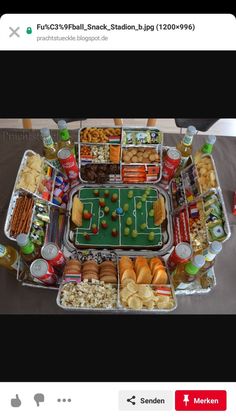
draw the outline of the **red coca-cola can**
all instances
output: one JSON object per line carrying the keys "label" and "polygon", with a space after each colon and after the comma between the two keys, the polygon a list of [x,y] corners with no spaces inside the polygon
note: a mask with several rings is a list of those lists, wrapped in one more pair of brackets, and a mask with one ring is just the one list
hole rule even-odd
{"label": "red coca-cola can", "polygon": [[57,268],[63,268],[66,262],[66,259],[63,253],[57,245],[57,244],[49,242],[43,246],[41,250],[41,253],[42,257],[48,261],[49,261],[50,265],[51,265]]}
{"label": "red coca-cola can", "polygon": [[170,271],[174,270],[178,264],[181,264],[189,261],[193,255],[193,251],[192,248],[189,243],[182,242],[176,245],[167,262],[167,265]]}
{"label": "red coca-cola can", "polygon": [[181,159],[181,154],[178,150],[174,148],[173,150],[172,148],[168,150],[163,162],[163,167],[161,183],[165,185],[168,185],[171,179],[173,178],[174,174],[179,166]]}
{"label": "red coca-cola can", "polygon": [[234,192],[233,200],[233,204],[232,211],[233,215],[236,215],[236,192]]}
{"label": "red coca-cola can", "polygon": [[38,259],[31,263],[30,269],[31,275],[38,280],[39,280],[46,285],[54,285],[57,281],[58,277],[55,273],[54,269],[46,260],[42,259]]}
{"label": "red coca-cola can", "polygon": [[68,148],[63,148],[59,150],[57,155],[58,159],[59,160],[61,165],[65,171],[68,178],[72,181],[77,179],[79,174],[79,169],[74,155],[72,151]]}

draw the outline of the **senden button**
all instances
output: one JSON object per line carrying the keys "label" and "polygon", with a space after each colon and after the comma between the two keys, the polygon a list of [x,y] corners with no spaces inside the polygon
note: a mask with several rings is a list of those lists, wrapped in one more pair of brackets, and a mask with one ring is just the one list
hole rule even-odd
{"label": "senden button", "polygon": [[161,411],[172,410],[173,406],[173,393],[169,391],[157,391],[153,390],[147,391],[140,391],[131,390],[127,391],[119,391],[119,409],[122,410],[140,411],[140,410],[144,411],[149,410],[156,410]]}

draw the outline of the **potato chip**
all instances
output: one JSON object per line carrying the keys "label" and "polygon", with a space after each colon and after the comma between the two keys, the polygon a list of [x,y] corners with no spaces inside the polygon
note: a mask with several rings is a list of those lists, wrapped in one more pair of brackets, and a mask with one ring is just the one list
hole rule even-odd
{"label": "potato chip", "polygon": [[157,305],[158,309],[169,309],[173,307],[174,306],[173,303],[169,302],[159,302]]}
{"label": "potato chip", "polygon": [[128,304],[129,308],[136,310],[142,309],[143,305],[142,301],[138,296],[134,295],[135,296],[131,296],[128,300]]}
{"label": "potato chip", "polygon": [[145,285],[139,285],[138,290],[138,296],[143,299],[149,299],[153,297],[153,292],[151,288]]}
{"label": "potato chip", "polygon": [[138,285],[133,282],[131,283],[130,281],[127,286],[128,290],[134,293],[136,293],[138,290]]}
{"label": "potato chip", "polygon": [[130,283],[136,284],[135,283],[135,282],[133,279],[129,278],[125,278],[122,282],[122,286],[124,286],[124,287],[128,285]]}
{"label": "potato chip", "polygon": [[152,300],[150,300],[145,302],[143,301],[144,306],[151,310],[152,309],[154,309],[154,301]]}
{"label": "potato chip", "polygon": [[128,290],[127,286],[126,288],[123,288],[120,293],[120,295],[121,299],[125,301],[126,302],[130,296],[132,296],[134,293],[133,292]]}

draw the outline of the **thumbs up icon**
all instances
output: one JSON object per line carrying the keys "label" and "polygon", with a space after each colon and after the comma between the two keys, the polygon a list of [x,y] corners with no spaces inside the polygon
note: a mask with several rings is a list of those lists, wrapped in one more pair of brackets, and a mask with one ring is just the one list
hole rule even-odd
{"label": "thumbs up icon", "polygon": [[21,405],[21,400],[19,398],[18,394],[15,395],[17,396],[13,399],[11,399],[11,406],[14,407],[20,407]]}

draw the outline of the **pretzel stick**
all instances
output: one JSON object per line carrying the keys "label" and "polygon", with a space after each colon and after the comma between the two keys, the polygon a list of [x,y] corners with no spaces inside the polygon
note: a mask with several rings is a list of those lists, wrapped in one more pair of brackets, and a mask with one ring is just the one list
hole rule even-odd
{"label": "pretzel stick", "polygon": [[29,229],[29,226],[28,226],[31,220],[32,213],[33,201],[34,200],[30,200],[25,217],[24,222],[22,225],[22,231],[25,233],[27,233]]}
{"label": "pretzel stick", "polygon": [[24,210],[24,207],[27,201],[27,197],[25,195],[21,203],[20,208],[17,219],[17,221],[15,229],[15,235],[19,234],[20,232],[20,228],[22,221],[23,214]]}
{"label": "pretzel stick", "polygon": [[20,227],[19,227],[22,232],[24,232],[26,225],[28,221],[29,216],[32,203],[32,201],[29,197],[24,208],[20,225]]}
{"label": "pretzel stick", "polygon": [[10,224],[11,228],[10,230],[11,232],[14,231],[17,219],[17,214],[19,210],[20,204],[20,203],[22,200],[22,198],[19,198],[16,202],[13,212]]}
{"label": "pretzel stick", "polygon": [[[11,225],[11,232],[14,237],[17,230],[19,224],[22,211],[22,207],[25,199],[25,197],[20,197],[22,198],[18,198],[16,204],[13,214],[13,222]],[[13,223],[13,228],[12,226]]]}
{"label": "pretzel stick", "polygon": [[30,212],[27,223],[26,222],[25,232],[28,233],[30,226],[32,214],[33,206],[34,206],[34,202],[32,202],[32,206],[31,207]]}

